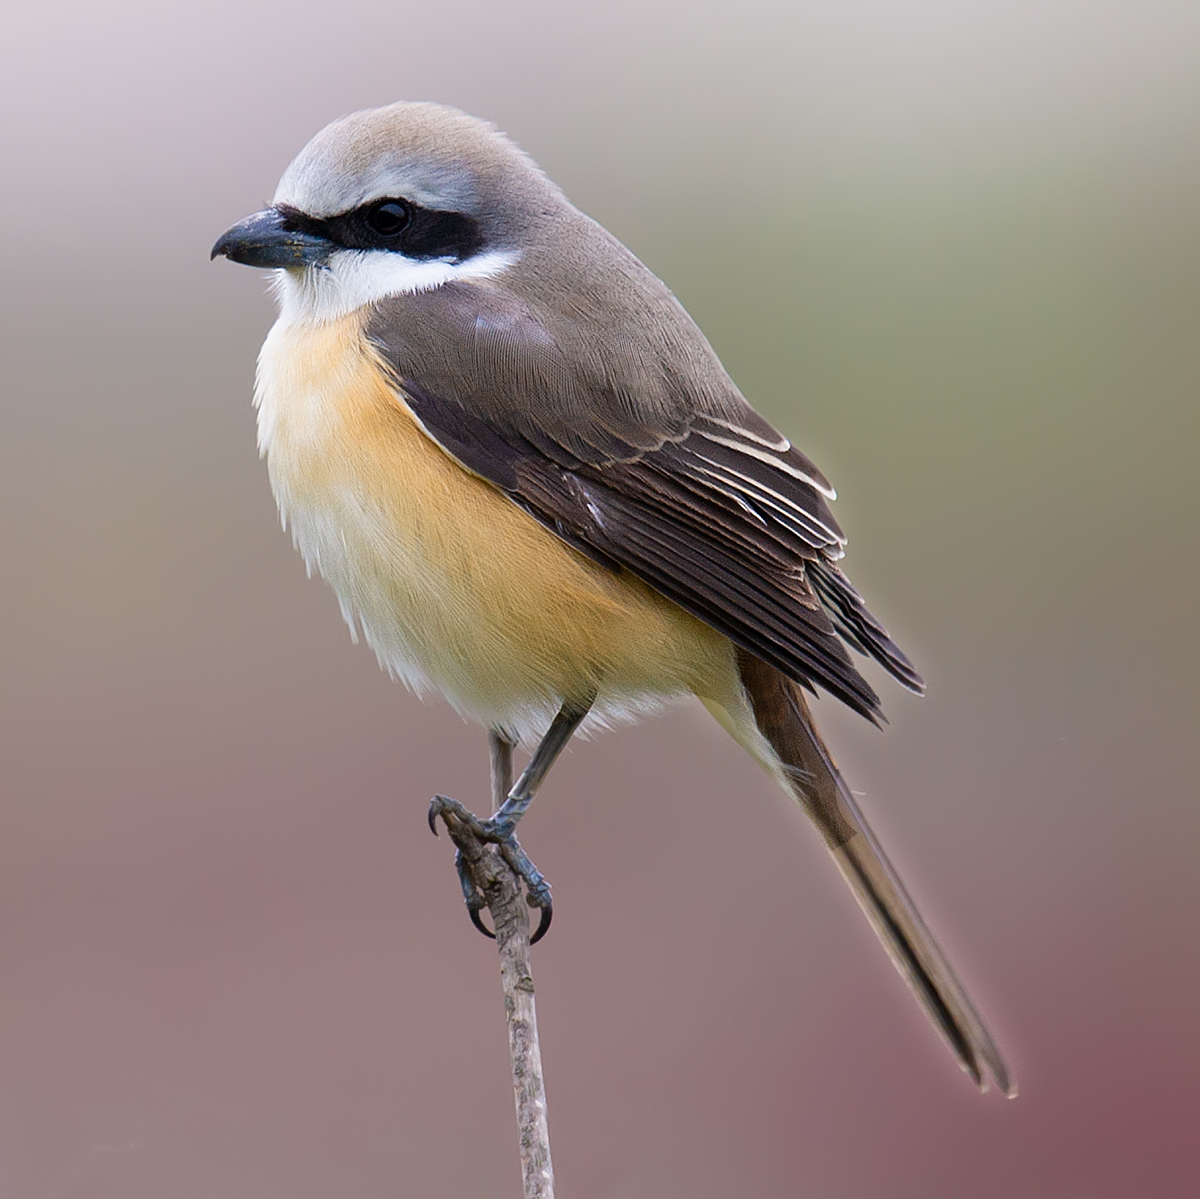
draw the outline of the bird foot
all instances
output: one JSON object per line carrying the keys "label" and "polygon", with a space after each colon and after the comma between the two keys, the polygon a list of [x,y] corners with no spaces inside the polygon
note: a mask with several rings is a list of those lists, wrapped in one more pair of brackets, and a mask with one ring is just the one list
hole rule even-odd
{"label": "bird foot", "polygon": [[[441,818],[458,848],[455,863],[464,899],[472,924],[484,935],[494,939],[495,935],[483,922],[480,913],[489,904],[476,882],[469,858],[476,855],[483,844],[494,844],[507,865],[524,884],[527,904],[540,912],[538,927],[530,939],[530,945],[537,943],[548,932],[553,916],[551,886],[528,857],[515,836],[515,822],[509,819],[480,819],[455,799],[437,794],[430,803],[428,820],[431,831],[437,836],[437,818]],[[476,851],[475,855],[471,854],[472,842]]]}

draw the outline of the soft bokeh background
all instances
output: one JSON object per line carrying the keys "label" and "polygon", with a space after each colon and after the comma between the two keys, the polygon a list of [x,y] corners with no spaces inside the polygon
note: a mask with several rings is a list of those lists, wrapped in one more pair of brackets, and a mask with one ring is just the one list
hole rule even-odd
{"label": "soft bokeh background", "polygon": [[524,839],[555,885],[559,919],[536,964],[560,1193],[580,1199],[1194,1196],[1200,1096],[1200,812],[1195,785],[1200,331],[1200,8],[1167,0],[853,0],[841,3],[233,3],[65,3],[4,6],[0,508],[4,572],[0,721],[0,1194],[7,1199],[248,1199],[519,1194],[495,956],[463,916],[447,847],[424,830],[424,802],[438,789],[484,804],[486,753],[482,734],[385,680],[281,536],[254,441],[249,398],[255,351],[272,317],[260,276],[206,257],[217,234],[261,203],[304,140],[334,115],[401,97],[441,99],[497,120],[678,291],[751,399],[807,448],[840,487],[852,574],[931,680],[924,702],[885,686],[893,724],[882,736],[823,702],[819,711],[848,773],[999,1034],[1023,1085],[1017,1102],[975,1095],[906,993],[801,817],[699,711],[687,710],[573,749],[536,805]]}

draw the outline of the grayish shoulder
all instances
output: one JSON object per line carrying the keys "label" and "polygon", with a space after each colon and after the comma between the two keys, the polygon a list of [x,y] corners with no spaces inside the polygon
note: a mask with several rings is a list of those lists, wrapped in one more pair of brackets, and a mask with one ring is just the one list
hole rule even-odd
{"label": "grayish shoulder", "polygon": [[399,378],[414,381],[487,419],[515,426],[536,445],[548,437],[584,462],[625,458],[685,436],[698,411],[735,421],[748,408],[699,330],[664,286],[606,234],[598,240],[576,225],[561,241],[565,253],[555,256],[552,243],[527,250],[520,260],[488,280],[454,282],[430,291],[388,297],[377,304],[367,330]]}

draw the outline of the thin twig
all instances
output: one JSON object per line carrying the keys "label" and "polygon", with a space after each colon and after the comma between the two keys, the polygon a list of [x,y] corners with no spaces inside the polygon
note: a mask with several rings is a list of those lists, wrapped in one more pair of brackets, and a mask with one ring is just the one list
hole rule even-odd
{"label": "thin twig", "polygon": [[[509,1042],[525,1199],[553,1199],[554,1188],[544,1085],[536,1013],[530,951],[528,908],[519,882],[494,845],[479,842],[468,826],[449,811],[442,814],[449,836],[460,851],[477,887],[486,899],[496,933]],[[497,733],[490,734],[493,812],[502,804],[512,786],[512,744]]]}
{"label": "thin twig", "polygon": [[489,731],[489,742],[491,790],[491,802],[493,815],[502,806],[512,788],[514,772],[513,763],[513,743],[494,731]]}

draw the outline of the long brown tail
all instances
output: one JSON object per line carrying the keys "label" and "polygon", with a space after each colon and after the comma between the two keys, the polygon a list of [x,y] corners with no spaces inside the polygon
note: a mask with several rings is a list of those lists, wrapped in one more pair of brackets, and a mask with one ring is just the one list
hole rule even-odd
{"label": "long brown tail", "polygon": [[888,953],[958,1057],[963,1068],[983,1091],[988,1087],[987,1072],[1004,1093],[1015,1096],[1016,1087],[990,1035],[870,829],[816,729],[799,685],[771,666],[739,650],[739,670],[759,729],[780,759],[794,795],[821,832],[833,856]]}

